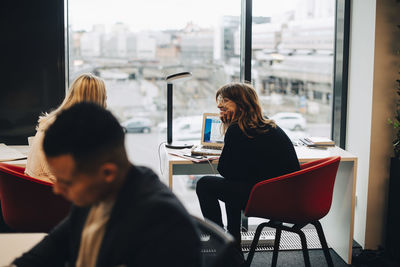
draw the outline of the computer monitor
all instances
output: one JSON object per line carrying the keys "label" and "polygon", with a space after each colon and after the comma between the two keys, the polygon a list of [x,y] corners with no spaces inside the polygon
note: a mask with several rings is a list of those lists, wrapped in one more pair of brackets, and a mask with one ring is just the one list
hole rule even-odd
{"label": "computer monitor", "polygon": [[219,117],[219,114],[215,113],[204,113],[203,116],[203,124],[202,129],[201,144],[207,146],[218,146],[223,147],[224,141],[224,136],[222,132],[222,122]]}

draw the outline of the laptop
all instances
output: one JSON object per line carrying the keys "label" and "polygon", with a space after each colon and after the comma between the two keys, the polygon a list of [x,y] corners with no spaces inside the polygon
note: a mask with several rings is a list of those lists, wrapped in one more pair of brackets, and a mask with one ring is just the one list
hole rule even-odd
{"label": "laptop", "polygon": [[201,137],[201,145],[194,146],[191,150],[191,155],[215,155],[219,156],[221,154],[224,143],[224,136],[222,133],[222,122],[219,117],[219,113],[203,113],[203,119]]}

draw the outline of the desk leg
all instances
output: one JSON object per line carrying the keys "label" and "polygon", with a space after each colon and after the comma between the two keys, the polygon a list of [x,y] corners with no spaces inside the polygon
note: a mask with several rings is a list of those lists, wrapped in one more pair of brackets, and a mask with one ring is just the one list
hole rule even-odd
{"label": "desk leg", "polygon": [[351,264],[352,246],[353,238],[354,216],[355,190],[355,179],[356,181],[355,173],[356,163],[352,161],[342,161],[340,163],[335,182],[331,208],[328,214],[321,221],[326,238],[329,246],[331,246],[340,257],[345,260],[346,263]]}
{"label": "desk leg", "polygon": [[172,182],[173,172],[173,166],[171,162],[169,162],[169,168],[168,172],[169,176],[168,179],[168,183],[169,187],[171,190],[172,192],[173,180]]}

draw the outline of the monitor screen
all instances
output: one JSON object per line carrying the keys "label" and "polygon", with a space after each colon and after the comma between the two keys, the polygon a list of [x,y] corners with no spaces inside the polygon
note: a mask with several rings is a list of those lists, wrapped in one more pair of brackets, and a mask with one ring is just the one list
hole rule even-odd
{"label": "monitor screen", "polygon": [[224,140],[224,137],[222,133],[222,123],[218,115],[207,115],[205,119],[204,125],[204,129],[203,142],[208,143],[218,143],[222,144]]}

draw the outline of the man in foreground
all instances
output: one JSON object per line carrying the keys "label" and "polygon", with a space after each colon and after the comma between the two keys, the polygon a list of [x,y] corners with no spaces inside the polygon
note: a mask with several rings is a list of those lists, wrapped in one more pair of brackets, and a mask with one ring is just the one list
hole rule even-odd
{"label": "man in foreground", "polygon": [[53,188],[54,192],[63,196],[74,204],[68,217],[57,226],[38,245],[13,262],[17,267],[32,266],[75,266],[79,267],[104,266],[200,266],[200,242],[189,215],[177,199],[149,168],[134,166],[128,160],[124,146],[124,134],[120,125],[110,112],[95,104],[81,103],[74,106],[58,115],[56,120],[46,131],[43,146],[48,163],[57,180]]}

